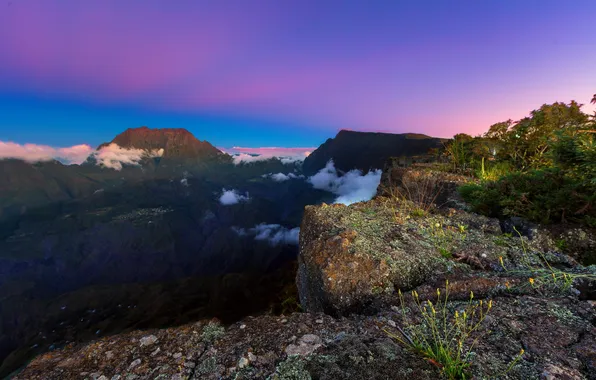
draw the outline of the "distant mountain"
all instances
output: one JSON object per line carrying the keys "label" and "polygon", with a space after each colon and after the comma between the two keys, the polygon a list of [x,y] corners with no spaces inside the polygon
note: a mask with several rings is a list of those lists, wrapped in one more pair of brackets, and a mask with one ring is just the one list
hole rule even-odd
{"label": "distant mountain", "polygon": [[386,161],[390,157],[408,156],[408,157],[427,154],[431,148],[440,147],[444,139],[431,137],[421,134],[397,134],[366,132],[358,132],[342,130],[333,138],[329,139],[307,157],[303,165],[303,172],[308,175],[314,174],[324,167],[330,159],[333,159],[336,169],[343,171],[348,171],[354,169],[359,169],[365,172],[372,169],[382,169]]}
{"label": "distant mountain", "polygon": [[[142,180],[157,179],[179,179],[186,175],[205,175],[211,173],[215,176],[223,177],[233,168],[232,157],[222,152],[206,141],[200,141],[185,129],[152,129],[145,127],[128,129],[115,137],[112,141],[99,145],[97,152],[114,144],[125,149],[139,149],[147,151],[159,152],[158,157],[149,155],[141,160],[138,165],[124,162],[121,171],[101,166],[96,156],[92,155],[81,165],[66,165],[57,161],[46,161],[33,163],[15,159],[0,159],[0,221],[8,217],[25,213],[30,208],[57,202],[69,201],[90,195],[101,189],[111,188]],[[116,152],[113,156],[116,160],[122,152]],[[222,171],[222,164],[228,169]]]}
{"label": "distant mountain", "polygon": [[185,129],[177,128],[151,129],[145,126],[138,128],[132,128],[128,129],[114,138],[110,143],[101,144],[97,150],[114,143],[121,147],[129,149],[159,150],[163,149],[162,157],[167,158],[180,158],[189,159],[206,158],[210,159],[217,158],[224,156],[225,154],[206,141],[200,141]]}

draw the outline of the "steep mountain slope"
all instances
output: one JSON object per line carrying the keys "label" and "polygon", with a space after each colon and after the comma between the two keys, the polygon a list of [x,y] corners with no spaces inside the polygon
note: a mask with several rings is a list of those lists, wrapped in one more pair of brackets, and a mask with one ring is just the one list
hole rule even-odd
{"label": "steep mountain slope", "polygon": [[[82,165],[65,165],[56,161],[32,163],[16,160],[0,160],[0,316],[0,378],[15,369],[34,353],[51,349],[65,342],[87,339],[98,332],[114,333],[136,326],[161,326],[206,317],[238,318],[250,310],[264,310],[295,275],[281,270],[297,256],[296,231],[305,205],[333,200],[334,196],[299,178],[301,166],[274,159],[235,165],[231,157],[180,129],[156,130],[137,128],[125,132],[105,144]],[[224,189],[249,195],[250,200],[224,205],[219,201]],[[277,182],[267,176],[272,173],[295,173],[295,179]]]}
{"label": "steep mountain slope", "polygon": [[329,160],[333,159],[336,168],[342,171],[357,169],[364,171],[383,168],[384,164],[389,157],[412,156],[424,155],[428,153],[429,149],[439,147],[444,139],[435,138],[420,134],[396,134],[365,132],[358,132],[341,130],[336,137],[328,140],[306,158],[303,165],[304,174],[311,175],[323,168]]}
{"label": "steep mountain slope", "polygon": [[55,161],[30,163],[14,159],[0,160],[0,220],[8,216],[25,212],[27,208],[47,203],[64,201],[87,195],[100,188],[101,184],[96,180],[85,175],[78,166],[67,166]]}
{"label": "steep mountain slope", "polygon": [[222,157],[226,155],[206,141],[200,141],[185,129],[177,128],[153,129],[144,126],[139,128],[131,128],[118,135],[109,143],[100,144],[98,150],[111,144],[116,144],[121,147],[129,149],[133,149],[156,150],[163,149],[162,157],[167,158],[192,159],[212,159]]}

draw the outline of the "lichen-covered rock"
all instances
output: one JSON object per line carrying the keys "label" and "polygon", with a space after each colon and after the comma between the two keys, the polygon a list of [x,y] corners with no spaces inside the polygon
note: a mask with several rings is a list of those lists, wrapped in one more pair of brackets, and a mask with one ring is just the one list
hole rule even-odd
{"label": "lichen-covered rock", "polygon": [[540,242],[542,246],[554,251],[565,253],[584,265],[591,265],[596,264],[596,228],[590,228],[583,226],[551,225],[553,226],[542,226],[538,228],[538,234]]}
{"label": "lichen-covered rock", "polygon": [[411,289],[439,273],[456,270],[485,269],[499,266],[499,257],[509,257],[512,245],[501,242],[502,236],[497,220],[453,209],[445,214],[436,213],[414,218],[407,214],[409,209],[401,201],[380,197],[374,200],[349,206],[337,205],[307,206],[301,227],[299,263],[297,283],[301,303],[305,310],[341,315],[352,312],[361,312],[368,305],[399,289]]}
{"label": "lichen-covered rock", "polygon": [[503,272],[504,266],[526,270],[528,263],[539,266],[546,260],[553,264],[570,268],[578,265],[570,256],[551,250],[551,245],[537,244],[540,240],[508,234],[503,234],[498,220],[456,209],[443,209],[425,212],[421,215],[411,211],[415,209],[411,202],[387,197],[378,197],[373,200],[348,206],[336,205],[306,206],[300,236],[300,252],[298,260],[297,286],[302,306],[306,311],[324,312],[336,315],[345,315],[351,313],[373,312],[383,305],[388,296],[399,290],[408,290],[428,281],[439,274],[472,271]]}
{"label": "lichen-covered rock", "polygon": [[379,218],[378,212],[388,212],[388,210],[363,203],[352,207],[340,205],[306,206],[301,228],[299,264],[297,279],[301,305],[308,311],[322,311],[334,314],[342,314],[353,311],[382,293],[392,293],[395,288],[411,288],[421,283],[439,267],[445,264],[439,253],[414,232],[409,232],[394,223],[390,223],[391,218],[389,214]]}

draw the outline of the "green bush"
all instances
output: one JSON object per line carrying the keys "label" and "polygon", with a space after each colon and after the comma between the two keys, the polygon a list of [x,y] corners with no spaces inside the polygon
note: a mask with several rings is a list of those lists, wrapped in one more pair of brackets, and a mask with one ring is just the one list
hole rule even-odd
{"label": "green bush", "polygon": [[518,172],[507,175],[495,181],[487,181],[477,185],[468,184],[460,187],[459,191],[462,196],[471,206],[474,211],[490,216],[501,217],[520,216],[539,223],[568,222],[579,222],[591,225],[596,221],[596,184],[583,178],[571,175],[567,171],[557,168],[549,168],[525,173]]}

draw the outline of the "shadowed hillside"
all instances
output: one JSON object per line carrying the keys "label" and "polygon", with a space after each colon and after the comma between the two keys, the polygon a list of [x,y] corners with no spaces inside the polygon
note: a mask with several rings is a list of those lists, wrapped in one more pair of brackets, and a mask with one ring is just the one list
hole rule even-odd
{"label": "shadowed hillside", "polygon": [[379,169],[383,167],[388,158],[393,157],[426,155],[431,148],[437,148],[441,146],[444,139],[430,137],[422,134],[397,134],[366,132],[358,132],[342,130],[333,138],[329,139],[310,155],[304,162],[303,170],[307,175],[311,175],[323,168],[329,160],[333,159],[336,168],[344,172],[356,168],[365,172],[372,169]]}

